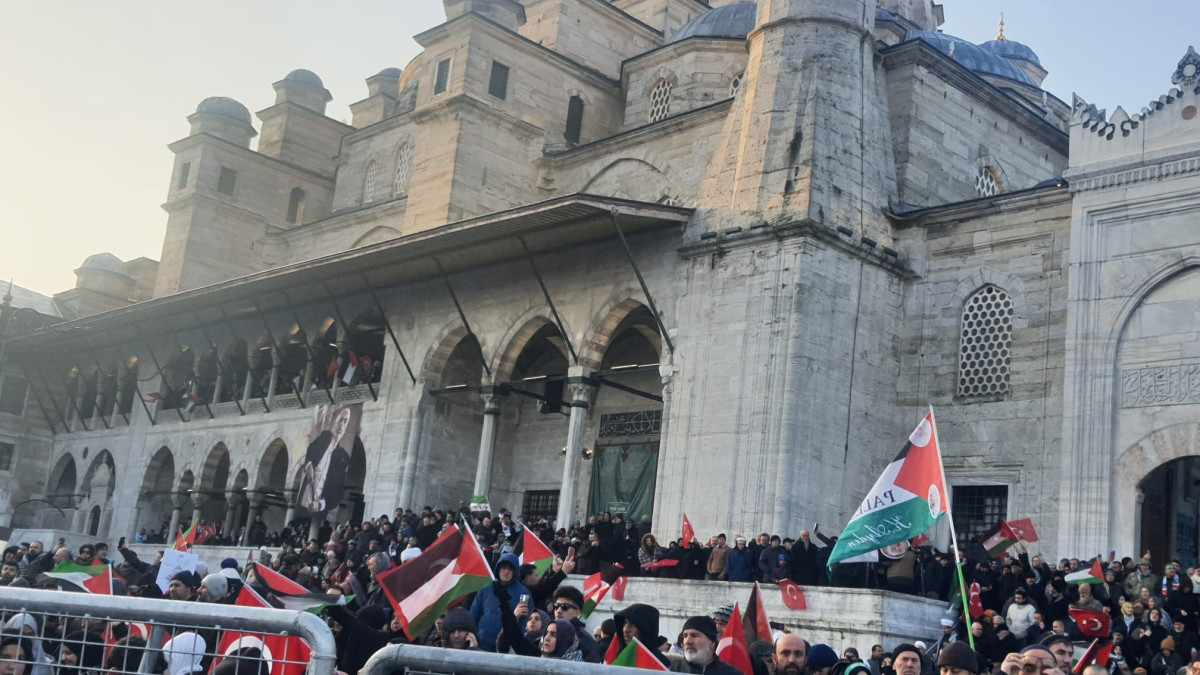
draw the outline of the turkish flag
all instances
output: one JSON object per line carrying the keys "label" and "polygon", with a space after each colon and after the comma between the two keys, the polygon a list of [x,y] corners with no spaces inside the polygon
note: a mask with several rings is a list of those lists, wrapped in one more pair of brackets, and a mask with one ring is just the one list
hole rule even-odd
{"label": "turkish flag", "polygon": [[1111,620],[1109,615],[1099,612],[1075,608],[1070,608],[1069,613],[1082,634],[1087,637],[1096,638],[1108,638],[1111,633]]}
{"label": "turkish flag", "polygon": [[718,643],[716,654],[725,663],[735,668],[745,675],[753,675],[753,669],[750,658],[739,607],[736,603],[725,631]]}
{"label": "turkish flag", "polygon": [[624,600],[628,577],[622,576],[616,579],[612,584],[611,591],[614,599],[617,601],[624,601]]}
{"label": "turkish flag", "polygon": [[692,525],[685,513],[682,520],[682,536],[683,542],[682,544],[685,549],[689,548],[690,544],[695,537],[695,534]]}
{"label": "turkish flag", "polygon": [[212,523],[201,528],[198,533],[196,539],[196,545],[202,545],[216,535],[216,527]]}
{"label": "turkish flag", "polygon": [[[270,675],[305,675],[312,651],[302,639],[284,634],[277,635],[223,631],[218,646],[218,656],[213,663],[214,667],[227,657],[236,659],[245,658],[237,654],[238,650],[252,648],[261,651],[261,660],[266,662],[270,669]],[[235,604],[240,606],[259,607],[271,607],[268,603],[248,586],[244,585],[240,591]],[[255,663],[260,659],[250,659],[246,665],[256,669]]]}
{"label": "turkish flag", "polygon": [[780,588],[784,604],[790,609],[797,611],[807,610],[806,598],[800,586],[793,581],[785,579],[778,584]]}
{"label": "turkish flag", "polygon": [[969,613],[972,619],[977,619],[984,614],[984,609],[981,600],[981,587],[977,582],[973,582],[970,587],[969,592]]}
{"label": "turkish flag", "polygon": [[1028,543],[1035,543],[1039,541],[1037,533],[1033,525],[1031,517],[1018,520],[1006,522],[1008,526],[1017,539],[1022,540]]}

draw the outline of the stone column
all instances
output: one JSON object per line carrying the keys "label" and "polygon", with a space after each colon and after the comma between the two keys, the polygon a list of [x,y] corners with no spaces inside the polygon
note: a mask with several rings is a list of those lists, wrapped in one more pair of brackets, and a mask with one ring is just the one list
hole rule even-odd
{"label": "stone column", "polygon": [[136,500],[133,510],[133,516],[129,527],[126,534],[126,537],[129,542],[135,542],[142,509],[141,502],[141,497],[140,494],[137,502]]}
{"label": "stone column", "polygon": [[273,347],[271,353],[272,362],[269,379],[267,396],[267,400],[273,401],[276,391],[279,372],[279,368],[281,364],[281,354],[276,350]]}
{"label": "stone column", "polygon": [[221,392],[225,379],[225,373],[220,369],[218,369],[218,373],[215,380],[213,393],[210,401],[211,405],[215,406],[221,402]]}
{"label": "stone column", "polygon": [[413,410],[404,456],[404,465],[401,480],[399,496],[396,506],[411,508],[416,479],[416,471],[422,439],[422,428],[429,406],[420,402]]}
{"label": "stone column", "polygon": [[[113,404],[110,413],[110,421],[115,425],[117,419],[121,419],[121,408],[122,386],[124,382],[127,368],[123,359],[118,364],[115,380],[116,386]],[[134,531],[136,534],[136,517],[135,520],[135,527]]]}
{"label": "stone column", "polygon": [[81,533],[86,532],[86,520],[89,514],[89,509],[85,508],[82,502],[76,508],[71,527],[72,531]]}
{"label": "stone column", "polygon": [[570,412],[566,451],[562,484],[560,490],[556,527],[569,527],[576,498],[577,475],[582,457],[584,425],[592,396],[595,391],[595,386],[587,377],[590,371],[583,367],[570,367],[566,390],[568,394]]}
{"label": "stone column", "polygon": [[250,399],[253,386],[253,382],[254,372],[252,367],[250,367],[250,356],[247,359],[247,367],[243,385],[242,400],[243,410],[247,406]]}
{"label": "stone column", "polygon": [[196,526],[201,520],[203,506],[208,501],[208,496],[200,493],[193,493],[190,495],[190,499],[192,506],[192,518],[191,523]]}
{"label": "stone column", "polygon": [[313,382],[315,367],[314,362],[310,359],[306,364],[304,376],[302,384],[302,391],[299,393],[307,405],[309,402],[311,389]]}
{"label": "stone column", "polygon": [[310,521],[309,533],[308,534],[308,539],[317,539],[319,534],[320,527],[322,520],[315,516],[313,516]]}
{"label": "stone column", "polygon": [[487,387],[482,394],[484,405],[484,412],[476,476],[473,490],[475,495],[487,495],[490,485],[497,425],[500,412],[500,401],[505,395],[499,387]]}
{"label": "stone column", "polygon": [[165,535],[165,539],[168,543],[173,542],[173,538],[178,531],[182,513],[182,509],[189,499],[186,494],[177,493],[171,495],[171,500],[173,508],[168,531]]}
{"label": "stone column", "polygon": [[236,536],[235,527],[236,517],[244,500],[244,496],[240,493],[231,491],[226,493],[226,515],[223,524],[223,531],[227,537],[232,539]]}
{"label": "stone column", "polygon": [[295,508],[293,504],[289,504],[287,508],[285,513],[284,524],[285,527],[293,521],[295,513]]}

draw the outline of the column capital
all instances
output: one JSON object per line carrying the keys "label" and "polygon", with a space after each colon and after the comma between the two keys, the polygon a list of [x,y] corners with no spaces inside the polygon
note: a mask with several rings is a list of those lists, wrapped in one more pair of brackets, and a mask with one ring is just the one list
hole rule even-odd
{"label": "column capital", "polygon": [[192,493],[190,496],[190,500],[194,508],[198,509],[204,506],[205,502],[206,504],[210,497],[206,494],[198,493]]}
{"label": "column capital", "polygon": [[228,508],[245,502],[246,498],[245,494],[239,490],[237,491],[227,491],[225,495]]}
{"label": "column capital", "polygon": [[266,499],[266,495],[255,493],[251,493],[247,495],[248,503],[252,509],[260,509],[264,504]]}
{"label": "column capital", "polygon": [[189,501],[189,494],[185,493],[172,493],[170,496],[170,500],[174,509],[182,509]]}
{"label": "column capital", "polygon": [[500,403],[507,397],[508,391],[503,387],[496,385],[486,385],[480,389],[480,394],[484,404],[484,409],[483,411],[485,415],[500,415]]}

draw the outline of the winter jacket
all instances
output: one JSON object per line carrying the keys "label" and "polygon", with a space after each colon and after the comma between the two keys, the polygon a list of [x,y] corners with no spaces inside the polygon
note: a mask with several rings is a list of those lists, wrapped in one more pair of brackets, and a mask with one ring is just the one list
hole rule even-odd
{"label": "winter jacket", "polygon": [[748,548],[741,549],[733,548],[727,553],[726,567],[727,581],[748,582],[753,580],[752,575],[756,565],[756,560],[752,551]]}
{"label": "winter jacket", "polygon": [[730,550],[727,545],[717,545],[710,551],[707,563],[706,570],[708,574],[716,578],[723,578],[726,571],[726,563]]}
{"label": "winter jacket", "polygon": [[[496,640],[502,629],[500,613],[506,611],[511,613],[519,603],[521,595],[533,595],[516,577],[521,566],[517,556],[510,553],[501,557],[497,567],[507,564],[512,566],[515,578],[505,586],[509,595],[507,606],[502,608],[499,600],[494,592],[485,591],[476,594],[470,610],[471,615],[477,624],[479,632],[478,637],[480,651],[496,652]],[[524,630],[525,619],[520,622],[521,629]],[[500,585],[498,578],[495,584]]]}

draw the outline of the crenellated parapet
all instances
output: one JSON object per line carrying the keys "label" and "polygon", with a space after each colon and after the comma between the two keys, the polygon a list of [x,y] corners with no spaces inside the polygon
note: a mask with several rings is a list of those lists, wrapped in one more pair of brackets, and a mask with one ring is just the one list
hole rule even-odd
{"label": "crenellated parapet", "polygon": [[1167,177],[1200,170],[1200,55],[1190,46],[1170,79],[1175,87],[1131,116],[1119,105],[1110,116],[1078,95],[1074,96],[1071,119],[1070,150],[1070,168],[1065,176],[1077,191]]}

